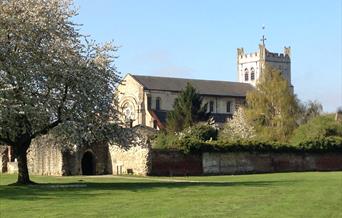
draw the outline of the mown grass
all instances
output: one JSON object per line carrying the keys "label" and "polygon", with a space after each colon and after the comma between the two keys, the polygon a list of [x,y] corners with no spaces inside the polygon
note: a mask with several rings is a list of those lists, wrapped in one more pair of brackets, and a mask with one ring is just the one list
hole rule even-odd
{"label": "mown grass", "polygon": [[[289,173],[228,176],[180,177],[117,177],[113,176],[95,177],[60,177],[32,176],[33,180],[40,184],[33,186],[9,186],[8,184],[15,182],[16,175],[0,175],[0,217],[128,217],[278,217],[342,217],[342,172],[312,172],[308,173]],[[83,186],[76,188],[60,186],[64,184],[83,184]]]}

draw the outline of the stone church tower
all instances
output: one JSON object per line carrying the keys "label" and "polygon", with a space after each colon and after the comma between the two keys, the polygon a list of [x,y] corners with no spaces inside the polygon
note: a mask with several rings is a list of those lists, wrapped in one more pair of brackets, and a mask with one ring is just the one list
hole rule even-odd
{"label": "stone church tower", "polygon": [[238,81],[243,83],[247,83],[251,84],[255,86],[264,68],[265,64],[268,64],[275,68],[279,69],[282,73],[285,79],[289,82],[289,86],[293,89],[291,82],[291,47],[284,47],[283,53],[275,53],[269,52],[266,48],[264,43],[259,45],[259,51],[252,53],[245,53],[244,48],[237,48],[237,65]]}

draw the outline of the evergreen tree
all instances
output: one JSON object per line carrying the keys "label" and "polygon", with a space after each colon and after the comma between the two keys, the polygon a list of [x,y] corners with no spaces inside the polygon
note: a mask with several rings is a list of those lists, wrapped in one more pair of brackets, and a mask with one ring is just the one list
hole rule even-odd
{"label": "evergreen tree", "polygon": [[206,120],[208,118],[208,114],[206,112],[207,108],[207,104],[202,105],[202,98],[197,92],[195,88],[188,82],[187,85],[183,91],[179,95],[175,100],[173,107],[173,110],[168,113],[167,120],[167,127],[168,131],[173,132],[178,132],[188,127],[193,126],[197,122],[202,120]]}
{"label": "evergreen tree", "polygon": [[283,78],[280,71],[268,65],[266,65],[260,77],[255,90],[247,94],[247,104],[246,113],[247,117],[254,127],[259,138],[269,140],[286,142],[293,131],[296,127],[299,114],[299,108],[297,99],[290,88],[287,80]]}

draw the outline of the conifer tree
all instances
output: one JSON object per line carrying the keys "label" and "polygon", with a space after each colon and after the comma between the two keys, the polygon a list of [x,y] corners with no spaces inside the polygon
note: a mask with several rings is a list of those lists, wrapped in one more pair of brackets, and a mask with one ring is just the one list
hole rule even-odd
{"label": "conifer tree", "polygon": [[207,104],[202,105],[202,98],[197,92],[195,88],[188,82],[187,85],[183,91],[179,95],[175,100],[173,107],[173,110],[168,113],[167,120],[167,127],[168,131],[173,132],[178,132],[188,127],[193,126],[197,122],[202,120],[206,120],[208,118],[208,114],[206,112],[207,108]]}

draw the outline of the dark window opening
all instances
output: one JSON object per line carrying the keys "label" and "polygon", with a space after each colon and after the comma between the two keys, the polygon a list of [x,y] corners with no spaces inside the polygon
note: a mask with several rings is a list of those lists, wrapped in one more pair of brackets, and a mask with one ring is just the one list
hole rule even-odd
{"label": "dark window opening", "polygon": [[151,109],[151,105],[152,101],[151,96],[148,96],[147,99],[147,105],[148,109]]}
{"label": "dark window opening", "polygon": [[254,68],[251,68],[251,80],[255,80],[255,72]]}
{"label": "dark window opening", "polygon": [[154,120],[153,123],[153,128],[156,129],[157,129],[158,125],[157,120]]}
{"label": "dark window opening", "polygon": [[245,70],[245,81],[248,81],[249,79],[249,74],[248,76],[249,73],[247,67]]}
{"label": "dark window opening", "polygon": [[161,99],[158,97],[156,100],[156,109],[157,111],[160,110],[160,103]]}
{"label": "dark window opening", "polygon": [[229,113],[231,112],[231,103],[229,100],[226,105],[226,112]]}
{"label": "dark window opening", "polygon": [[213,112],[214,110],[214,102],[212,101],[210,101],[209,106],[209,112]]}

